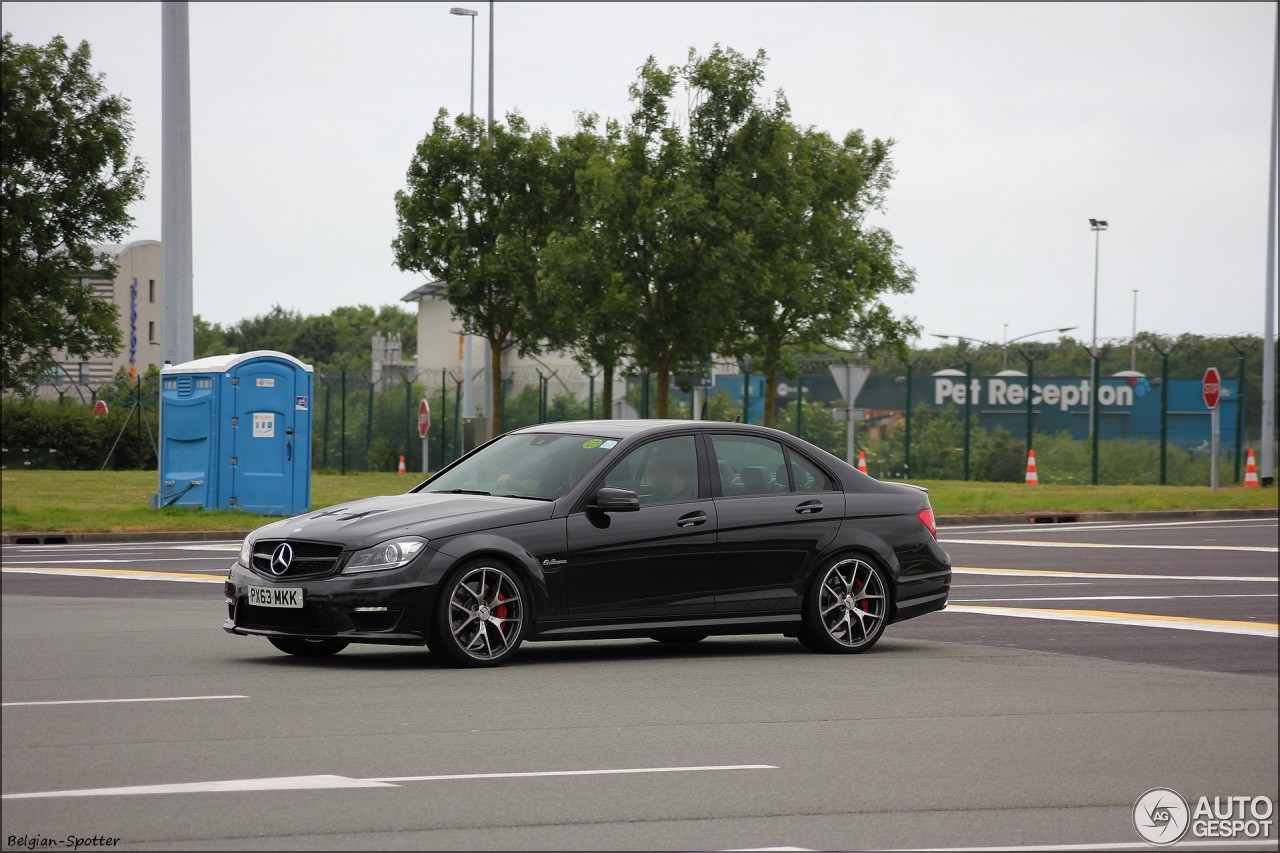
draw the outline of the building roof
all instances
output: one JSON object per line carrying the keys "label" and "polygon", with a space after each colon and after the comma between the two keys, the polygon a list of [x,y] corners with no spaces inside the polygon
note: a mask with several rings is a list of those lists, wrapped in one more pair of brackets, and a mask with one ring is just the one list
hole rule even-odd
{"label": "building roof", "polygon": [[424,283],[414,290],[405,295],[401,301],[408,302],[417,302],[425,299],[432,300],[441,301],[445,300],[445,292],[446,286],[444,282],[436,280]]}

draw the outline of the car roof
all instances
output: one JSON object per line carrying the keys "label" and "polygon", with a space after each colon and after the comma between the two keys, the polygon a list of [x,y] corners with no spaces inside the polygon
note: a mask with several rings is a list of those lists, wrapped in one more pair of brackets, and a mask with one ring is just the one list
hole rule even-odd
{"label": "car roof", "polygon": [[695,429],[707,430],[711,429],[748,432],[762,435],[775,434],[776,430],[758,426],[731,422],[699,420],[667,419],[615,419],[605,420],[589,420],[566,421],[533,425],[513,430],[514,433],[563,433],[601,435],[621,438],[648,432],[658,432]]}

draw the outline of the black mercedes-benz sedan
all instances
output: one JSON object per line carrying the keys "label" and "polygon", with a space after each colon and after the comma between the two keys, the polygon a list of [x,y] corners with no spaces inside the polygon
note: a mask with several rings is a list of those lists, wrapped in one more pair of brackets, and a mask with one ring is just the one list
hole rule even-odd
{"label": "black mercedes-benz sedan", "polygon": [[716,634],[782,633],[819,652],[858,653],[873,647],[888,624],[945,608],[951,576],[950,560],[937,542],[933,513],[924,489],[877,481],[819,448],[780,431],[749,425],[703,421],[613,420],[546,424],[513,430],[480,446],[405,494],[364,499],[268,524],[248,536],[225,585],[228,633],[265,636],[282,652],[309,657],[332,655],[352,643],[427,644],[432,653],[457,666],[492,666],[508,660],[524,641],[646,637],[665,642],[692,643]]}

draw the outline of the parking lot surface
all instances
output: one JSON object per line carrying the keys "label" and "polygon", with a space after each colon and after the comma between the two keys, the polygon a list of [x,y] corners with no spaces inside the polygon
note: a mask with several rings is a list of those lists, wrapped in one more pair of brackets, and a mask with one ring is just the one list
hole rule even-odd
{"label": "parking lot surface", "polygon": [[[713,638],[690,648],[633,640],[527,645],[511,666],[464,672],[443,667],[424,649],[353,646],[332,659],[287,658],[260,639],[225,635],[220,583],[239,543],[223,542],[6,547],[3,552],[3,839],[11,849],[32,838],[100,837],[126,849],[807,849],[1040,848],[1149,849],[1134,830],[1134,801],[1151,788],[1168,787],[1185,797],[1277,796],[1277,520],[964,527],[939,530],[957,568],[949,610],[891,627],[872,653],[852,657],[814,655],[782,637]],[[1276,849],[1274,822],[1269,838],[1182,842],[1231,849]]]}

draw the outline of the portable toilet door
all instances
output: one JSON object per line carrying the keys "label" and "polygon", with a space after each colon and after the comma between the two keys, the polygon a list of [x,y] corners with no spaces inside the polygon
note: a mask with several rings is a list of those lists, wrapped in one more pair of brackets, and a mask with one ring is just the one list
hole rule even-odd
{"label": "portable toilet door", "polygon": [[272,515],[294,515],[308,510],[310,503],[310,461],[312,367],[282,352],[255,351],[241,356],[228,366],[223,387],[224,418],[231,417],[230,467],[230,492],[226,505],[249,512]]}
{"label": "portable toilet door", "polygon": [[217,395],[214,374],[197,372],[180,372],[166,367],[162,377],[160,417],[160,488],[156,506],[185,506],[212,508],[215,502],[217,465],[216,454]]}

